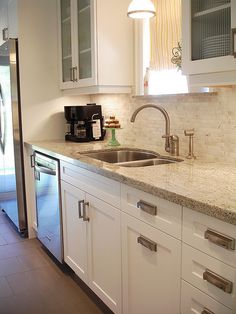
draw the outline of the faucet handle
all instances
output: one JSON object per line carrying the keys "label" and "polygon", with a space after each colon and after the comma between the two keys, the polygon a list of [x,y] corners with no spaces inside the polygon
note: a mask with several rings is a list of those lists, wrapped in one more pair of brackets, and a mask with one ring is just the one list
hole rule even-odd
{"label": "faucet handle", "polygon": [[161,137],[164,138],[168,139],[169,147],[169,151],[168,151],[171,155],[175,156],[179,156],[179,137],[176,135],[166,134]]}
{"label": "faucet handle", "polygon": [[187,136],[194,136],[194,129],[188,129],[184,130],[184,135]]}
{"label": "faucet handle", "polygon": [[162,135],[162,138],[168,139],[172,137],[172,135],[168,134],[164,134],[166,135]]}

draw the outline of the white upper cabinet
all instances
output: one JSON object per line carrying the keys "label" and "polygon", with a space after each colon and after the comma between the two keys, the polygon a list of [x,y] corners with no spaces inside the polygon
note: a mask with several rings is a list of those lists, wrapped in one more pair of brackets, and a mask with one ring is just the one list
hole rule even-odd
{"label": "white upper cabinet", "polygon": [[1,45],[7,40],[10,38],[17,38],[18,36],[18,29],[17,8],[17,0],[1,0],[0,3],[0,45]]}
{"label": "white upper cabinet", "polygon": [[6,0],[1,0],[0,3],[0,45],[2,45],[8,38],[8,5],[8,1]]}
{"label": "white upper cabinet", "polygon": [[223,85],[236,83],[236,66],[234,37],[236,42],[236,36],[232,35],[236,32],[236,0],[182,0],[183,9],[182,20],[183,18],[182,29],[183,52],[182,61],[182,69],[184,74],[190,75],[190,82],[201,85],[201,81],[209,85]]}
{"label": "white upper cabinet", "polygon": [[103,0],[98,1],[94,0],[59,0],[59,7],[60,59],[61,76],[60,74],[61,89],[65,89],[70,90],[69,93],[76,94],[106,92],[130,92],[133,81],[133,25],[131,20],[127,18],[126,13],[128,4],[128,0],[113,1]]}

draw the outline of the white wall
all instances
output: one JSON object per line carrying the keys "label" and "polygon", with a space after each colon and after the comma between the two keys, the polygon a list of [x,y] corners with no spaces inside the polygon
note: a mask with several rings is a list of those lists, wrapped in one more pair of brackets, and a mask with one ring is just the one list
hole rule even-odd
{"label": "white wall", "polygon": [[64,114],[63,116],[64,105],[85,104],[90,101],[90,96],[68,97],[63,97],[59,87],[59,71],[57,29],[57,0],[20,0],[18,5],[19,23],[20,72],[21,92],[23,131],[24,140],[34,140],[57,139],[64,137]]}
{"label": "white wall", "polygon": [[[22,121],[23,125],[23,135],[24,141],[59,139],[64,138],[64,105],[83,105],[90,101],[90,96],[68,97],[63,97],[59,87],[59,72],[57,22],[57,0],[18,0],[18,16],[20,72],[21,94]],[[34,238],[34,233],[32,228],[36,213],[35,210],[35,196],[33,171],[30,167],[30,163],[29,154],[25,150],[25,166],[26,188],[27,211],[29,230],[29,236]]]}

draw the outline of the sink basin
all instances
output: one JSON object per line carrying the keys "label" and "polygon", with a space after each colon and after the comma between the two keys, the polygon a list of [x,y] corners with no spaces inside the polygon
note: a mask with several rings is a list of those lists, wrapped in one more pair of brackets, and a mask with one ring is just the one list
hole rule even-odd
{"label": "sink basin", "polygon": [[119,165],[125,167],[143,167],[157,165],[167,164],[171,164],[173,163],[183,161],[181,160],[176,160],[161,158],[157,157],[159,158],[155,159],[142,160],[136,161],[126,162],[119,164],[121,163],[116,163]]}
{"label": "sink basin", "polygon": [[158,165],[169,164],[182,161],[182,160],[170,157],[166,157],[162,156],[157,153],[153,153],[148,151],[137,150],[131,149],[127,149],[123,150],[112,150],[108,151],[86,152],[81,154],[99,160],[110,163],[113,163],[125,167],[142,167]]}
{"label": "sink basin", "polygon": [[147,152],[149,151],[129,150],[113,150],[111,151],[104,151],[94,152],[84,153],[86,156],[110,163],[120,163],[133,161],[144,160],[160,157],[160,155],[155,153]]}

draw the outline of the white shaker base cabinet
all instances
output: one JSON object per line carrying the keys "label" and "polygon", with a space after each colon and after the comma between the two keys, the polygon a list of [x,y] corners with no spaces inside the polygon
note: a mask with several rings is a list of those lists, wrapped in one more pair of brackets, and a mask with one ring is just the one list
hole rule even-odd
{"label": "white shaker base cabinet", "polygon": [[63,227],[64,249],[64,259],[66,263],[70,266],[81,279],[86,283],[88,282],[87,253],[87,228],[86,224],[83,220],[79,218],[79,201],[85,199],[85,193],[77,188],[61,180],[62,211],[63,215]]}
{"label": "white shaker base cabinet", "polygon": [[114,313],[121,313],[121,251],[120,228],[120,211],[112,206],[97,198],[61,180],[63,222],[64,234],[64,249],[65,261],[75,272],[97,295]]}
{"label": "white shaker base cabinet", "polygon": [[89,286],[108,306],[114,313],[121,313],[121,251],[120,228],[120,211],[117,209],[99,199],[92,196],[93,195],[86,194],[86,200],[89,204],[88,209],[88,215],[89,219],[88,226],[88,252],[89,274]]}
{"label": "white shaker base cabinet", "polygon": [[178,240],[129,215],[122,213],[122,261],[123,273],[123,314],[180,314],[180,282],[181,260],[181,241]]}

